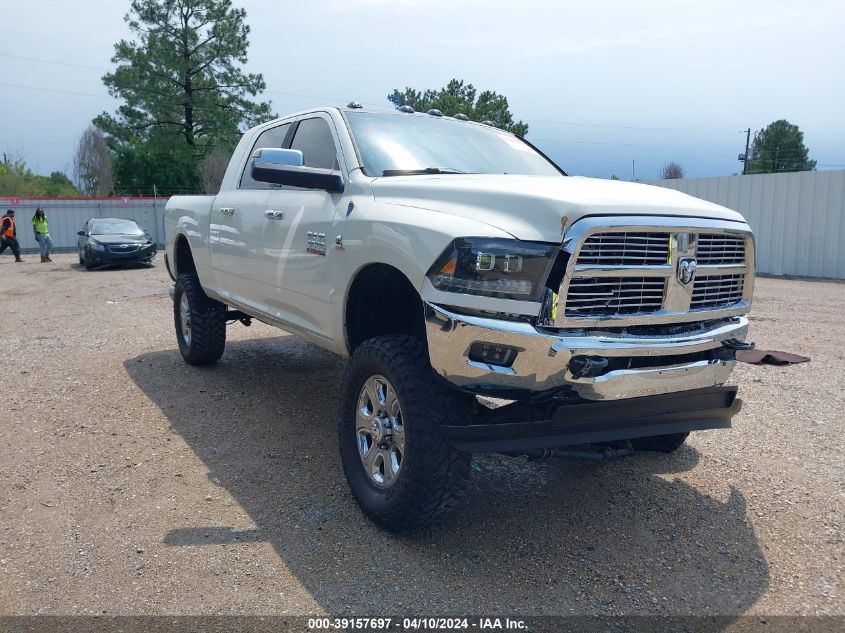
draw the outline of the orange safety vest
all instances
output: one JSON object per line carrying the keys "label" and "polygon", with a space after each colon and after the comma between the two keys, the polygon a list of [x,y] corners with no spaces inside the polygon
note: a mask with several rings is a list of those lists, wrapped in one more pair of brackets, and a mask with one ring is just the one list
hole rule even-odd
{"label": "orange safety vest", "polygon": [[15,224],[14,219],[10,216],[4,216],[0,221],[4,223],[7,219],[9,222],[8,228],[3,231],[2,236],[10,238],[15,237]]}

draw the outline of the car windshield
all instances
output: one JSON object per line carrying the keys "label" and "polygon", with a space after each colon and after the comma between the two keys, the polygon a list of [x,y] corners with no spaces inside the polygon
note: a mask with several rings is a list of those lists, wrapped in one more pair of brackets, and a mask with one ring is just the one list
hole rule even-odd
{"label": "car windshield", "polygon": [[93,223],[90,233],[93,235],[118,235],[143,236],[144,232],[135,222],[128,220],[100,220]]}
{"label": "car windshield", "polygon": [[385,113],[347,112],[346,116],[361,157],[365,174],[371,176],[391,176],[425,174],[506,174],[560,176],[561,172],[547,159],[517,137],[495,128],[444,117]]}

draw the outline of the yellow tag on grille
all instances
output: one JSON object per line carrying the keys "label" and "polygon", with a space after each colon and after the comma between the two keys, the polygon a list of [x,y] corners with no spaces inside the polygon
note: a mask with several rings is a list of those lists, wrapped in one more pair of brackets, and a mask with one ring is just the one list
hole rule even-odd
{"label": "yellow tag on grille", "polygon": [[674,234],[669,234],[668,247],[668,258],[667,263],[670,264],[672,263],[672,252],[677,249],[677,242],[675,238]]}

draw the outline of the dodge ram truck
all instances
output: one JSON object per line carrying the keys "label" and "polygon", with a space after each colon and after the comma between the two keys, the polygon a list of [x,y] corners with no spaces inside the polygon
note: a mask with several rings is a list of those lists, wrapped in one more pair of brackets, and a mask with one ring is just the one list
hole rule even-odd
{"label": "dodge ram truck", "polygon": [[427,524],[456,503],[469,476],[472,453],[493,452],[532,458],[581,455],[599,459],[644,450],[672,452],[681,446],[691,431],[729,427],[740,405],[735,387],[724,385],[745,342],[754,281],[754,239],[741,214],[669,189],[634,183],[569,176],[529,142],[490,125],[432,111],[365,109],[354,103],[345,108],[316,108],[260,125],[245,133],[234,151],[217,196],[172,196],[165,213],[166,251],[178,348],[187,364],[212,364],[223,355],[228,323],[259,321],[284,329],[347,359],[340,392],[337,418],[341,462],[353,495],[367,516],[388,529],[405,532]]}

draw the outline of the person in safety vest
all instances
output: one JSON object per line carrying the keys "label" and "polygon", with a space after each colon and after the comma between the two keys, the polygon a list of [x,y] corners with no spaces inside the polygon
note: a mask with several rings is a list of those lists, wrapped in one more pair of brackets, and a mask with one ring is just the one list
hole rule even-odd
{"label": "person in safety vest", "polygon": [[23,261],[20,257],[20,249],[18,241],[16,238],[16,228],[14,218],[15,211],[10,208],[0,220],[0,255],[7,249],[5,248],[10,248],[15,257],[15,261],[19,263]]}
{"label": "person in safety vest", "polygon": [[52,262],[50,255],[52,248],[52,240],[49,234],[47,220],[43,208],[37,208],[32,220],[35,240],[39,245],[41,256],[41,262]]}

